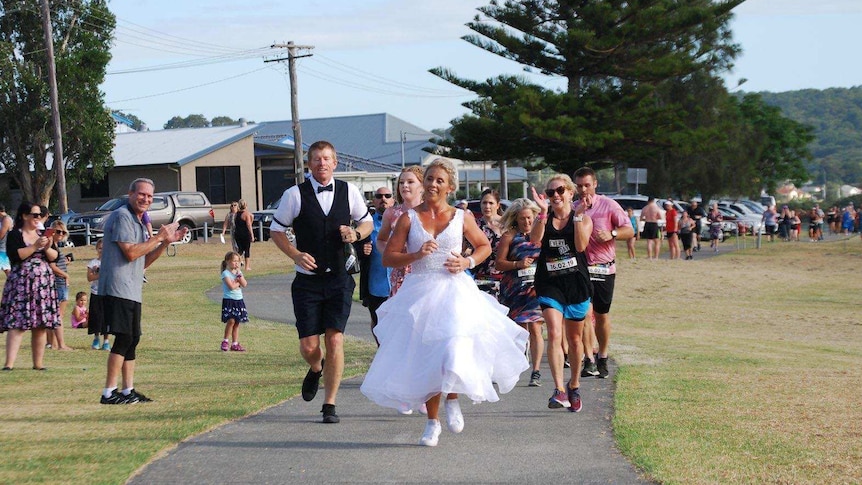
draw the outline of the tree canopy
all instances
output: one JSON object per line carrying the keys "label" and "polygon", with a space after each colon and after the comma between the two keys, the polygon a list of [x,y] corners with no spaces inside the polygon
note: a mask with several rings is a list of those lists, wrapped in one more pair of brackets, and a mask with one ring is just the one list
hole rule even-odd
{"label": "tree canopy", "polygon": [[[604,0],[598,1],[494,0],[467,26],[476,33],[462,39],[489,52],[517,62],[528,71],[562,80],[562,88],[549,88],[522,75],[501,75],[482,81],[464,80],[446,68],[434,68],[431,72],[452,83],[476,93],[477,98],[464,104],[472,112],[452,122],[451,138],[439,141],[455,157],[477,160],[520,160],[568,173],[585,164],[597,169],[625,166],[650,168],[649,190],[664,194],[709,190],[751,190],[752,173],[758,168],[752,158],[768,152],[763,145],[770,139],[761,127],[749,125],[746,116],[755,116],[731,97],[718,75],[730,68],[740,49],[733,41],[729,25],[732,9],[745,0]],[[804,157],[804,153],[785,153],[773,166],[776,175],[796,172],[785,167],[791,155]]]}
{"label": "tree canopy", "polygon": [[[164,126],[165,129],[188,128],[199,128],[211,126],[213,127],[224,126],[235,126],[241,123],[240,119],[236,120],[228,116],[216,116],[211,121],[201,114],[192,114],[185,117],[177,116],[172,117]],[[252,121],[249,123],[255,123]]]}
{"label": "tree canopy", "polygon": [[[53,146],[44,36],[38,3],[20,0],[3,0],[0,4],[0,166],[18,183],[26,200],[48,205],[56,181],[56,173],[48,163]],[[112,165],[113,123],[99,87],[103,80],[110,57],[109,50],[116,19],[110,12],[104,0],[82,0],[77,2],[53,2],[51,14],[66,173],[67,181],[87,182],[103,178]]]}

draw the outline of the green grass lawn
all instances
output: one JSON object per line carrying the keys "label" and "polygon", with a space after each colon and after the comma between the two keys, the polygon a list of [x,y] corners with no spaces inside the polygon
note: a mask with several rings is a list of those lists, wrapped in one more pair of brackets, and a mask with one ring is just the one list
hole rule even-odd
{"label": "green grass lawn", "polygon": [[[653,480],[665,483],[862,483],[862,243],[856,238],[846,242],[770,244],[702,261],[626,261],[624,244],[620,243],[620,272],[612,315],[614,328],[611,351],[620,364],[613,427],[620,449]],[[297,395],[307,367],[298,354],[296,333],[292,326],[255,319],[241,329],[241,340],[251,350],[246,353],[223,353],[216,348],[223,332],[219,304],[208,301],[203,292],[219,283],[219,265],[226,248],[219,244],[180,246],[177,257],[163,257],[149,270],[144,299],[144,334],[140,346],[135,387],[157,401],[151,405],[103,406],[97,403],[104,381],[106,352],[90,350],[86,331],[66,329],[67,340],[77,351],[47,353],[48,372],[30,371],[29,339],[25,340],[14,371],[0,375],[0,457],[0,483],[123,483],[137,469],[188,437],[271,406]],[[253,277],[291,268],[272,244],[256,244]],[[348,338],[345,377],[365,372],[375,345]],[[72,293],[86,289],[84,266],[94,252],[88,248],[75,248],[76,262],[71,265]]]}

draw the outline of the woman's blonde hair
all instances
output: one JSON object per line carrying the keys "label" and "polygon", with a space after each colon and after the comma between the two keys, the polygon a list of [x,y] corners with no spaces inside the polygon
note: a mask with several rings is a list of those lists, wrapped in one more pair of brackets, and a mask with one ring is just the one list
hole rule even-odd
{"label": "woman's blonde hair", "polygon": [[540,210],[537,204],[531,200],[526,198],[519,198],[514,200],[508,209],[503,213],[501,220],[501,225],[503,230],[516,229],[518,215],[525,209],[529,209],[533,212],[534,218],[540,211]]}
{"label": "woman's blonde hair", "polygon": [[238,207],[240,211],[242,211],[246,210],[247,206],[247,203],[242,199],[241,199],[236,203],[238,203]]}
{"label": "woman's blonde hair", "polygon": [[563,182],[567,190],[575,192],[575,186],[571,178],[566,174],[553,174],[546,184],[546,188],[549,186],[551,182],[555,180],[559,180]]}
{"label": "woman's blonde hair", "polygon": [[453,193],[457,190],[458,184],[458,176],[453,164],[449,160],[442,158],[436,158],[425,168],[425,175],[432,169],[438,168],[446,171],[449,177],[449,185]]}
{"label": "woman's blonde hair", "polygon": [[395,189],[396,202],[401,205],[404,201],[400,193],[399,184],[401,176],[408,173],[413,174],[416,178],[421,186],[423,182],[423,176],[424,176],[422,167],[417,165],[413,165],[402,169],[397,182],[396,183],[396,191]]}
{"label": "woman's blonde hair", "polygon": [[61,240],[65,240],[69,237],[67,228],[65,224],[65,223],[58,219],[54,221],[51,225],[53,229],[62,231],[66,234],[63,234]]}

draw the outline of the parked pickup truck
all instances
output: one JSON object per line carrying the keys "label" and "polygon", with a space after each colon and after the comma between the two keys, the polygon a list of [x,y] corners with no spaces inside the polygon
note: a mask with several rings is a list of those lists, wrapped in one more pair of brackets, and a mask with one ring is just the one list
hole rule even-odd
{"label": "parked pickup truck", "polygon": [[[187,243],[203,234],[204,226],[206,224],[208,236],[212,235],[214,224],[214,212],[211,204],[205,194],[198,192],[171,191],[155,193],[148,214],[152,222],[153,230],[157,231],[164,224],[179,222],[181,228],[186,226],[189,230],[186,236],[181,242]],[[71,240],[77,245],[85,244],[88,229],[91,244],[102,237],[104,220],[109,213],[127,203],[128,195],[109,200],[93,211],[77,214],[68,221],[67,226]]]}

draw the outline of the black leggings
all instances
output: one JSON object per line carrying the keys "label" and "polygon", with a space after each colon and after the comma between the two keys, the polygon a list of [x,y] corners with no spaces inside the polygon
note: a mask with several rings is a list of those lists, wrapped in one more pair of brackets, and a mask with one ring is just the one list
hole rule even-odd
{"label": "black leggings", "polygon": [[116,334],[114,342],[110,352],[114,354],[122,355],[126,361],[134,361],[136,358],[136,348],[140,340],[140,336],[132,336],[128,334]]}

